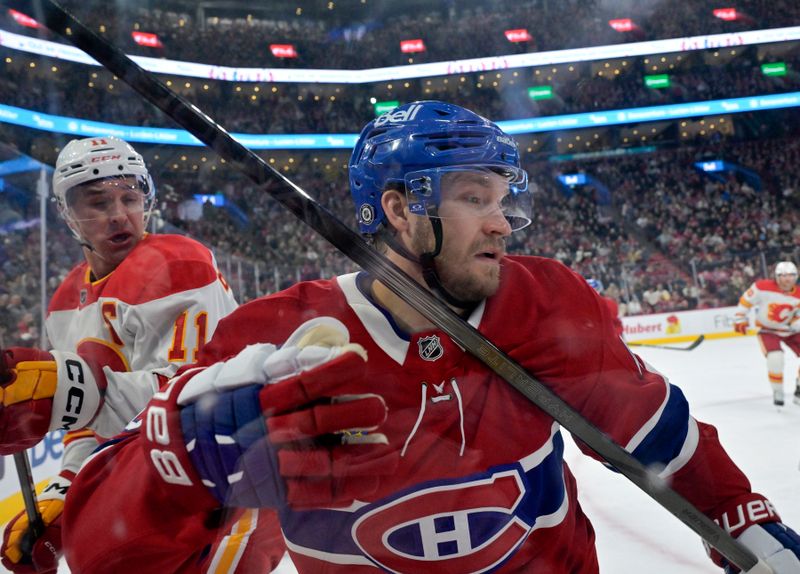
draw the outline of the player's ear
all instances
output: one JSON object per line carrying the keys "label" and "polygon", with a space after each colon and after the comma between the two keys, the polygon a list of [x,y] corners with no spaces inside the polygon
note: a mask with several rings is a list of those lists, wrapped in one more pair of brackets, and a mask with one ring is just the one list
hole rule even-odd
{"label": "player's ear", "polygon": [[391,227],[400,232],[407,230],[409,226],[409,213],[407,207],[407,199],[403,190],[392,189],[384,191],[381,197],[381,204],[388,223]]}

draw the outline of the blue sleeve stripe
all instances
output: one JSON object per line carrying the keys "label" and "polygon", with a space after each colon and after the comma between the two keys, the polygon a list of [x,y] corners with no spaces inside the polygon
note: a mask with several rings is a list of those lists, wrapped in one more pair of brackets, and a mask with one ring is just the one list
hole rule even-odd
{"label": "blue sleeve stripe", "polygon": [[669,396],[666,403],[653,427],[631,453],[641,463],[647,466],[656,464],[666,466],[679,456],[688,435],[689,417],[689,407],[684,395],[678,387],[668,384]]}

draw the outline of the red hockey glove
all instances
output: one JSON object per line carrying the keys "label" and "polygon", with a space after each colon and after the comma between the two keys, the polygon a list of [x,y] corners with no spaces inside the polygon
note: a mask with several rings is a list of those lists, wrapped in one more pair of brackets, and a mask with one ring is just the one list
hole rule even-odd
{"label": "red hockey glove", "polygon": [[749,324],[747,321],[736,321],[734,324],[734,331],[740,334],[745,335],[747,334],[747,331]]}
{"label": "red hockey glove", "polygon": [[0,383],[2,387],[2,408],[0,412],[0,454],[12,454],[33,446],[39,442],[48,431],[60,428],[73,429],[82,428],[91,420],[99,407],[101,399],[101,389],[98,384],[105,386],[105,378],[100,368],[95,368],[94,372],[88,363],[77,354],[57,351],[48,352],[33,348],[13,347],[0,352]]}
{"label": "red hockey glove", "polygon": [[61,534],[61,517],[63,510],[65,497],[74,473],[63,471],[61,475],[53,478],[38,499],[38,506],[45,528],[41,536],[34,540],[30,531],[28,518],[25,511],[20,512],[9,522],[4,531],[2,548],[0,551],[2,564],[9,570],[17,574],[56,574],[58,567],[58,562],[62,553]]}
{"label": "red hockey glove", "polygon": [[386,406],[381,396],[367,392],[365,350],[359,345],[349,343],[345,326],[330,318],[319,318],[303,324],[280,349],[264,344],[248,346],[235,357],[194,374],[190,371],[172,383],[177,388],[158,394],[144,416],[147,455],[164,481],[189,486],[197,480],[184,469],[192,466],[216,500],[227,506],[277,508],[288,504],[296,508],[349,505],[354,499],[374,493],[382,476],[393,474],[399,461],[399,452],[388,447],[385,435],[375,432],[386,418]]}
{"label": "red hockey glove", "polygon": [[[781,523],[780,518],[771,503],[760,494],[750,493],[726,502],[715,510],[711,515],[716,522],[747,548],[753,552],[760,562],[745,574],[753,573],[794,574],[800,572],[800,536],[790,528]],[[712,560],[728,574],[738,573],[740,570],[731,565],[715,550],[706,547]]]}

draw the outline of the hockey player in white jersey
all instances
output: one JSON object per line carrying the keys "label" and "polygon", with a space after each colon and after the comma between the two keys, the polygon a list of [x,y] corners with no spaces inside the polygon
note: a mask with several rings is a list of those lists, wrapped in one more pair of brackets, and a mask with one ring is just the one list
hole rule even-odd
{"label": "hockey player in white jersey", "polygon": [[[749,326],[748,314],[753,310],[759,343],[767,361],[768,379],[772,388],[774,405],[784,406],[783,372],[784,368],[784,346],[796,354],[800,356],[800,287],[797,286],[798,272],[796,265],[790,261],[780,261],[775,268],[775,279],[765,279],[757,281],[750,286],[740,298],[734,325],[735,331],[745,335]],[[800,373],[798,373],[794,393],[794,402],[800,406]]]}
{"label": "hockey player in white jersey", "polygon": [[[61,545],[61,513],[66,492],[82,463],[98,445],[98,440],[116,435],[146,404],[162,382],[173,375],[180,365],[192,362],[215,329],[219,320],[236,308],[236,302],[210,251],[198,242],[182,236],[145,233],[155,196],[154,186],[141,155],[118,137],[71,140],[58,156],[52,185],[60,214],[82,247],[86,260],[75,266],[55,293],[49,305],[45,326],[52,351],[12,347],[2,353],[9,369],[0,414],[0,452],[7,454],[33,446],[50,430],[66,429],[61,473],[49,482],[38,502],[46,530],[31,546],[27,514],[20,512],[5,528],[1,562],[14,573],[56,572]],[[257,522],[252,513],[243,513],[242,523],[234,526],[238,531],[252,529]],[[236,564],[226,563],[225,568],[208,572],[234,572]],[[224,539],[216,550],[223,552],[228,539]],[[276,546],[276,560],[282,553],[282,543]],[[232,540],[241,544],[241,535]]]}

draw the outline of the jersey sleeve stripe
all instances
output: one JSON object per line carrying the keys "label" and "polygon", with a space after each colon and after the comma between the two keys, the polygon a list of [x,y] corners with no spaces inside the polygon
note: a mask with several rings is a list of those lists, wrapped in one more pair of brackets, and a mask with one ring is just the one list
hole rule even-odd
{"label": "jersey sleeve stripe", "polygon": [[644,466],[657,465],[667,467],[674,463],[678,466],[679,462],[675,459],[680,459],[685,450],[692,450],[690,436],[690,420],[688,404],[681,390],[677,387],[669,385],[670,391],[666,403],[660,411],[658,419],[646,435],[635,448],[630,451]]}

